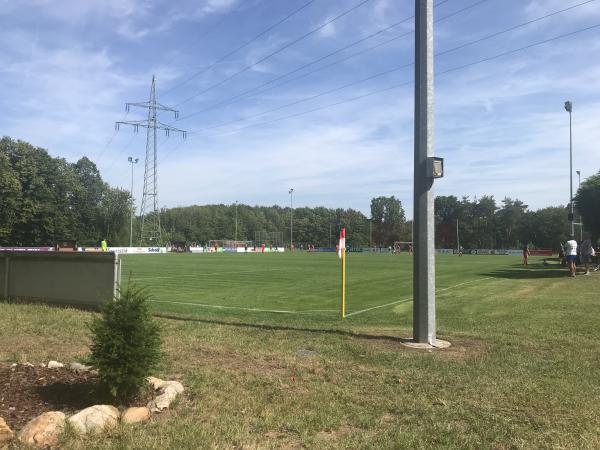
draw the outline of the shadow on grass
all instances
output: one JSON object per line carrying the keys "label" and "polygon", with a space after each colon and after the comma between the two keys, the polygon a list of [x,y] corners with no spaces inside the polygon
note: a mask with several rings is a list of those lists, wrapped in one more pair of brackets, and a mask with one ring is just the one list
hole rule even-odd
{"label": "shadow on grass", "polygon": [[484,276],[512,279],[529,279],[552,278],[565,278],[568,274],[567,270],[557,265],[552,265],[544,266],[540,265],[530,266],[532,265],[526,267],[520,266],[515,266],[510,268],[494,270],[494,271],[481,274]]}
{"label": "shadow on grass", "polygon": [[313,333],[319,334],[323,333],[362,339],[387,341],[401,343],[410,343],[414,342],[412,338],[405,338],[398,336],[371,334],[360,333],[347,330],[319,328],[312,328],[298,327],[285,325],[263,324],[244,322],[229,321],[216,319],[209,319],[193,317],[185,317],[162,313],[152,313],[155,317],[179,321],[211,324],[245,328],[251,328],[270,331],[293,331]]}

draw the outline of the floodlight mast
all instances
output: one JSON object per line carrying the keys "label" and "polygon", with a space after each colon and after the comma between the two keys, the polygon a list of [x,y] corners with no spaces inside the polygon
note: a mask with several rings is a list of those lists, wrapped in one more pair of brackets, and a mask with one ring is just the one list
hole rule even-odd
{"label": "floodlight mast", "polygon": [[569,113],[569,127],[570,149],[570,213],[569,218],[571,225],[571,237],[574,237],[574,216],[573,193],[573,182],[572,145],[572,101],[566,101],[564,105],[565,110]]}
{"label": "floodlight mast", "polygon": [[293,193],[294,189],[290,188],[288,192],[290,195],[290,251],[294,250],[293,249]]}
{"label": "floodlight mast", "polygon": [[433,0],[415,0],[415,107],[414,130],[414,207],[413,220],[414,224],[413,253],[413,339],[416,343],[436,345],[435,298],[434,207],[433,185],[434,173],[428,173],[428,169],[432,167],[434,127],[433,104],[434,75],[433,70]]}
{"label": "floodlight mast", "polygon": [[131,192],[130,190],[131,198],[131,202],[130,225],[130,247],[132,247],[133,227],[134,204],[134,200],[133,193],[134,183],[133,179],[134,175],[134,165],[138,163],[140,159],[129,156],[128,161],[131,166]]}

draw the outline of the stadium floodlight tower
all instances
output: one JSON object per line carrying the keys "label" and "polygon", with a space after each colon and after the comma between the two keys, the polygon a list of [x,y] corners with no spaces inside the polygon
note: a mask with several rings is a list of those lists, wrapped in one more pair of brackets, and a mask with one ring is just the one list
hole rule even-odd
{"label": "stadium floodlight tower", "polygon": [[571,226],[571,236],[574,237],[574,216],[573,193],[573,178],[572,149],[572,102],[567,100],[564,104],[565,109],[569,114],[569,132],[570,154],[570,212],[568,216]]}
{"label": "stadium floodlight tower", "polygon": [[140,246],[147,245],[160,245],[162,241],[162,235],[160,223],[160,217],[158,201],[157,174],[158,170],[157,161],[157,130],[164,130],[167,137],[174,131],[182,134],[182,138],[186,138],[187,132],[160,122],[157,111],[166,111],[174,113],[175,119],[179,118],[179,111],[158,103],[156,99],[156,79],[153,75],[149,102],[126,103],[126,109],[127,113],[132,106],[148,109],[148,115],[147,120],[133,121],[120,121],[115,123],[115,127],[118,131],[121,124],[133,126],[134,132],[138,132],[140,127],[147,129],[146,151],[143,194],[141,208]]}
{"label": "stadium floodlight tower", "polygon": [[441,346],[446,344],[436,339],[435,302],[434,196],[433,189],[433,179],[443,177],[443,159],[433,157],[434,133],[433,91],[434,87],[433,56],[433,0],[415,0],[415,91],[414,144],[414,204],[413,221],[414,225],[413,252],[413,342],[420,346]]}
{"label": "stadium floodlight tower", "polygon": [[288,192],[290,195],[290,251],[294,250],[293,249],[293,195],[294,189],[290,188]]}

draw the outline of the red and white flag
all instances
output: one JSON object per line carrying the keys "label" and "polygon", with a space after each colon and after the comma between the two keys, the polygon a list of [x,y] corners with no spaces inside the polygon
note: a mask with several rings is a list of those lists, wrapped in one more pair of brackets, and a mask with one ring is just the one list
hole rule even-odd
{"label": "red and white flag", "polygon": [[346,229],[342,228],[340,232],[339,243],[338,250],[338,254],[339,258],[342,258],[342,249],[345,249],[346,245]]}

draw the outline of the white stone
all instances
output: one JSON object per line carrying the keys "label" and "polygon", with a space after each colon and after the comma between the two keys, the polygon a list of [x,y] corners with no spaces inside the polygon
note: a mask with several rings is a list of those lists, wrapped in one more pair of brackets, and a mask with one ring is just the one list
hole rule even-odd
{"label": "white stone", "polygon": [[91,366],[87,366],[83,364],[75,362],[74,362],[69,365],[70,369],[78,373],[89,372],[92,368]]}
{"label": "white stone", "polygon": [[160,412],[168,408],[173,401],[177,396],[177,392],[172,388],[168,388],[161,394],[148,403],[148,408],[153,412]]}
{"label": "white stone", "polygon": [[97,405],[87,408],[70,417],[68,420],[75,430],[81,434],[103,431],[114,427],[117,425],[119,418],[119,410],[113,406],[109,405]]}
{"label": "white stone", "polygon": [[151,416],[151,410],[147,407],[130,407],[122,414],[121,418],[121,422],[129,424],[141,422],[148,420]]}
{"label": "white stone", "polygon": [[48,365],[47,366],[49,369],[60,368],[64,367],[64,364],[61,363],[56,361],[49,361]]}
{"label": "white stone", "polygon": [[26,362],[22,364],[25,366],[28,367],[34,367],[34,365],[32,363]]}
{"label": "white stone", "polygon": [[158,378],[150,376],[146,378],[147,382],[151,385],[154,390],[159,390],[165,382],[165,381],[162,380]]}
{"label": "white stone", "polygon": [[18,364],[16,363],[14,363],[9,367],[13,368],[17,367]]}
{"label": "white stone", "polygon": [[65,417],[64,413],[56,411],[57,412],[46,412],[28,422],[18,435],[18,439],[23,443],[39,447],[52,447],[58,445],[59,435],[63,432],[65,424]]}
{"label": "white stone", "polygon": [[162,384],[161,388],[164,390],[168,389],[166,388],[171,388],[175,390],[178,395],[184,391],[184,387],[183,386],[180,382],[176,381],[166,381]]}
{"label": "white stone", "polygon": [[0,417],[0,448],[6,444],[11,440],[13,436],[13,432],[2,417]]}

